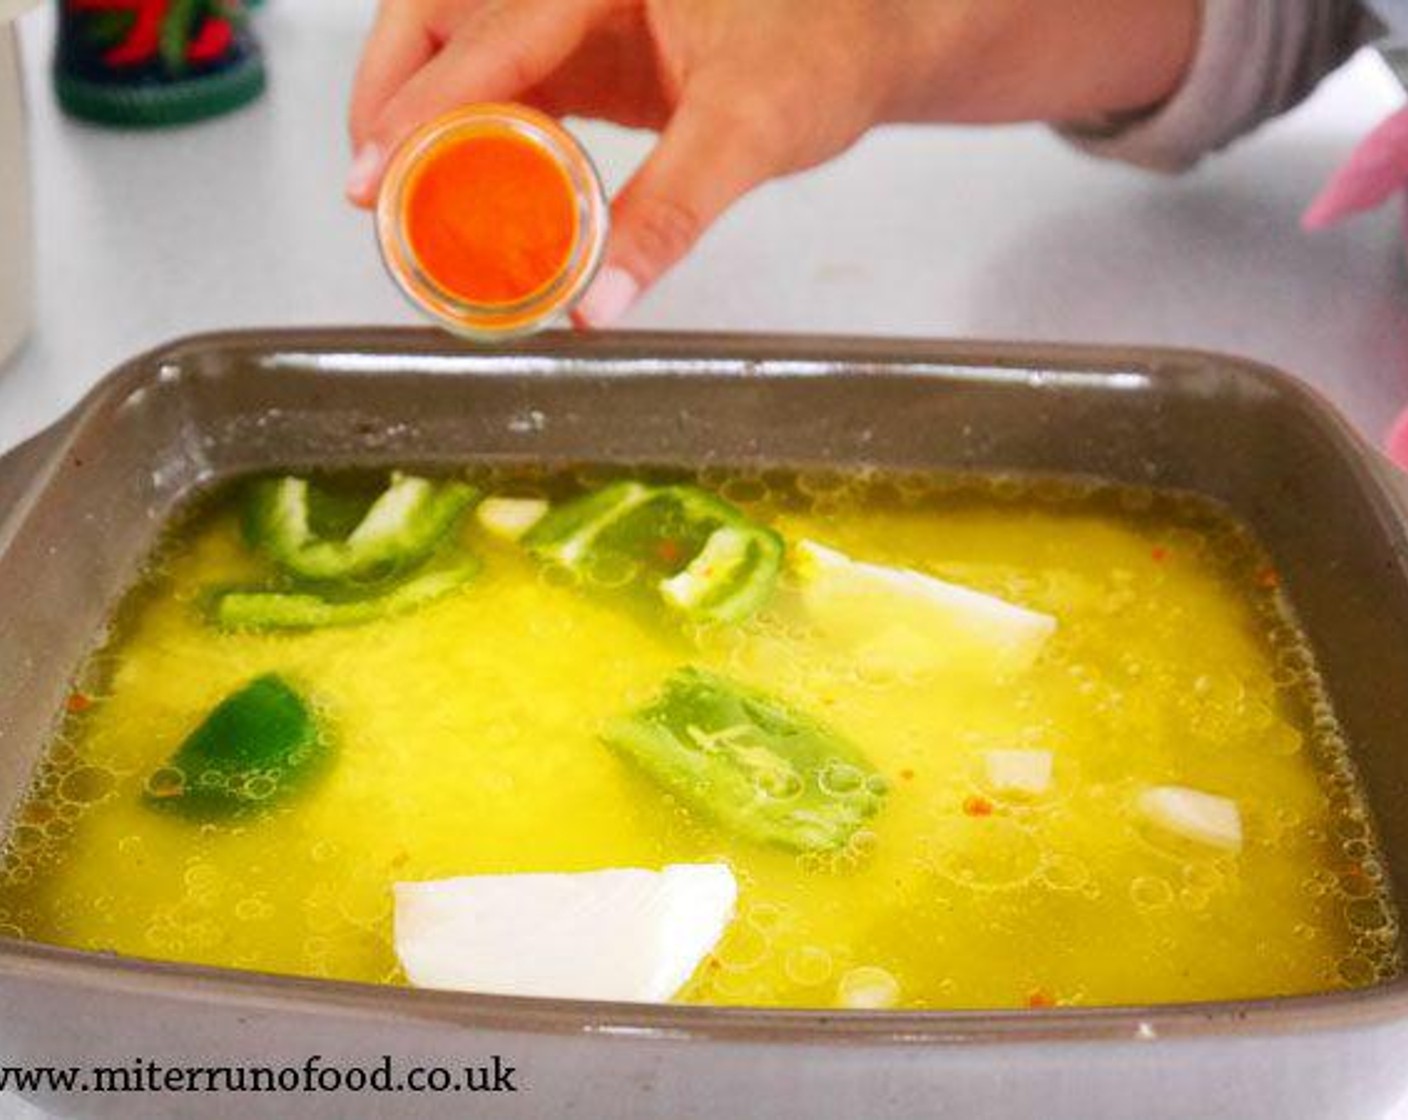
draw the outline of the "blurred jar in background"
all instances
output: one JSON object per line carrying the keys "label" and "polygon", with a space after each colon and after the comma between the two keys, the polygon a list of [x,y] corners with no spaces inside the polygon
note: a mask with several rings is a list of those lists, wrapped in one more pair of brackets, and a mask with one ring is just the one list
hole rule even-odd
{"label": "blurred jar in background", "polygon": [[20,5],[9,5],[0,0],[0,366],[19,349],[31,326],[33,250],[30,213],[29,178],[18,35],[12,19]]}
{"label": "blurred jar in background", "polygon": [[101,124],[128,127],[161,127],[188,123],[232,111],[257,98],[266,86],[262,54],[242,0],[57,0],[58,26],[53,82],[60,105],[70,115]]}

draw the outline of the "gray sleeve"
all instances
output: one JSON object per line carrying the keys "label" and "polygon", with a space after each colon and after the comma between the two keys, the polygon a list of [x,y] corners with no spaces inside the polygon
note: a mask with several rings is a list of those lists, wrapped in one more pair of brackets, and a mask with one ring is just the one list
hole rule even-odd
{"label": "gray sleeve", "polygon": [[1295,106],[1313,90],[1318,81],[1384,28],[1355,0],[1205,0],[1195,60],[1180,90],[1161,106],[1144,114],[1063,126],[1061,133],[1085,151],[1158,171],[1177,172],[1193,166],[1202,155],[1221,149],[1266,120]]}

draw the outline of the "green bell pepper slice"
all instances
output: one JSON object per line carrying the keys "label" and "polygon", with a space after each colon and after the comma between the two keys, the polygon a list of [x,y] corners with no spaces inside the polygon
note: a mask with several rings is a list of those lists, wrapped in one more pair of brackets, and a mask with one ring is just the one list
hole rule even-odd
{"label": "green bell pepper slice", "polygon": [[784,549],[781,539],[770,530],[755,531],[727,525],[714,530],[693,560],[677,574],[660,581],[659,590],[667,603],[691,617],[729,623],[742,621],[764,606],[774,591],[782,562]]}
{"label": "green bell pepper slice", "polygon": [[690,809],[749,840],[802,852],[833,850],[844,846],[883,805],[887,784],[858,749],[829,728],[772,697],[706,670],[690,666],[671,675],[659,696],[638,711],[610,722],[602,733],[605,744],[635,764]]}
{"label": "green bell pepper slice", "polygon": [[229,818],[270,806],[296,790],[331,754],[327,736],[315,712],[303,696],[276,673],[258,677],[224,699],[185,740],[165,766],[149,778],[143,797],[148,804],[202,820]]}
{"label": "green bell pepper slice", "polygon": [[538,558],[586,573],[596,565],[625,564],[635,573],[631,583],[648,588],[671,609],[693,621],[715,623],[741,622],[765,605],[774,590],[782,568],[784,544],[774,530],[754,522],[733,505],[691,485],[652,486],[636,482],[619,482],[552,508],[522,539]]}
{"label": "green bell pepper slice", "polygon": [[290,476],[257,480],[248,490],[243,522],[246,539],[292,577],[314,582],[367,580],[413,569],[425,561],[446,538],[478,496],[476,488],[459,481],[439,482],[395,471],[387,485],[344,536],[329,536],[315,529],[315,505],[337,503],[335,498],[307,479]]}
{"label": "green bell pepper slice", "polygon": [[228,631],[298,631],[360,625],[411,612],[451,594],[475,578],[482,566],[476,558],[460,556],[449,566],[432,569],[393,584],[380,593],[351,594],[305,589],[228,588],[214,592],[209,605],[209,618],[218,628]]}

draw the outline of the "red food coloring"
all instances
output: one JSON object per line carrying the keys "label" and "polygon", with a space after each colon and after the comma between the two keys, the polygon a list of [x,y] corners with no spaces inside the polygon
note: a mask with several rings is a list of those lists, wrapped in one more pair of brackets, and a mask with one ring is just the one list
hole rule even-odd
{"label": "red food coloring", "polygon": [[659,541],[656,546],[657,556],[664,562],[668,564],[678,563],[683,557],[683,550],[679,541],[667,538]]}
{"label": "red food coloring", "polygon": [[1046,1009],[1055,1007],[1057,1002],[1053,994],[1041,987],[1028,992],[1026,999],[1027,1007],[1035,1009]]}
{"label": "red food coloring", "polygon": [[1268,567],[1259,571],[1257,575],[1257,583],[1262,587],[1268,589],[1275,589],[1280,587],[1280,577],[1278,572],[1273,568]]}
{"label": "red food coloring", "polygon": [[1168,557],[1168,550],[1163,547],[1154,547],[1151,551],[1150,555],[1152,560],[1157,563],[1163,563]]}
{"label": "red food coloring", "polygon": [[994,804],[985,797],[974,795],[967,798],[963,804],[963,812],[970,817],[984,817],[991,816],[994,811]]}
{"label": "red food coloring", "polygon": [[75,691],[68,696],[66,706],[68,713],[77,714],[87,711],[92,705],[93,700],[81,692]]}
{"label": "red food coloring", "polygon": [[1344,866],[1342,874],[1345,879],[1357,884],[1362,884],[1367,882],[1372,878],[1366,868],[1358,862],[1350,862]]}

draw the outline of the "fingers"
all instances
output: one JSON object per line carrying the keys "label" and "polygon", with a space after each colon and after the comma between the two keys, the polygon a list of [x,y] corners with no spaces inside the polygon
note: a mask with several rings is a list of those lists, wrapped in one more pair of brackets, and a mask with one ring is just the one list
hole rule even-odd
{"label": "fingers", "polygon": [[[415,69],[377,108],[364,110],[369,116],[348,183],[348,197],[362,205],[372,205],[388,155],[417,127],[458,106],[477,101],[511,100],[541,82],[576,48],[596,23],[624,0],[492,0],[455,31],[438,53]],[[395,63],[380,63],[386,72],[413,56],[404,46],[394,54]]]}
{"label": "fingers", "polygon": [[554,117],[572,116],[606,120],[626,127],[662,130],[668,122],[673,105],[653,43],[647,16],[641,8],[628,8],[615,13],[596,26],[570,57],[535,87],[519,95],[518,99]]}
{"label": "fingers", "polygon": [[365,144],[373,122],[381,109],[401,85],[435,55],[436,41],[419,7],[404,3],[382,3],[363,50],[354,80],[349,117],[349,130],[355,151]]}
{"label": "fingers", "polygon": [[770,114],[741,112],[731,107],[732,98],[704,95],[686,97],[651,155],[613,203],[613,227],[602,269],[573,314],[579,325],[596,328],[609,325],[691,248],[714,221],[737,199],[787,167],[787,153]]}

